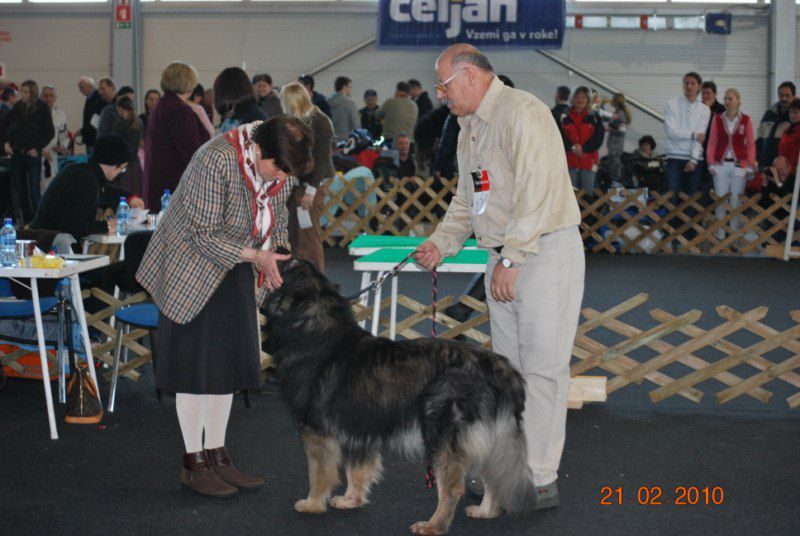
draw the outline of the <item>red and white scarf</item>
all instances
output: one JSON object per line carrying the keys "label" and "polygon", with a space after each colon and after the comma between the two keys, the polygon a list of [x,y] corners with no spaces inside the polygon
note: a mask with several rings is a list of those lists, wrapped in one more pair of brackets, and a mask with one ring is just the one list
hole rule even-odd
{"label": "red and white scarf", "polygon": [[[236,149],[238,165],[246,186],[253,193],[253,204],[254,222],[250,237],[258,240],[260,249],[269,251],[271,233],[274,226],[275,215],[270,202],[270,198],[278,194],[287,179],[266,179],[260,176],[256,167],[256,143],[252,140],[253,131],[264,121],[255,121],[231,130],[225,134],[227,140]],[[259,287],[263,282],[263,272],[259,276]]]}

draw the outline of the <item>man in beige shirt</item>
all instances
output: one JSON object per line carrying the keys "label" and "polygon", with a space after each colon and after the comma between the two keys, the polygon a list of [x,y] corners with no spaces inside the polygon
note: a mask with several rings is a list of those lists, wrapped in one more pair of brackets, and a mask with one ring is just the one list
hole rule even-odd
{"label": "man in beige shirt", "polygon": [[403,133],[408,134],[413,144],[413,134],[418,116],[418,111],[417,104],[410,98],[410,85],[406,82],[402,81],[397,83],[395,96],[386,100],[376,113],[376,119],[383,121],[383,135],[386,140],[394,140],[399,134]]}
{"label": "man in beige shirt", "polygon": [[[480,246],[489,249],[490,257],[486,270],[487,299],[490,315],[493,350],[509,359],[526,379],[526,403],[523,424],[528,446],[528,462],[536,489],[536,509],[558,505],[557,472],[564,444],[570,362],[583,294],[585,264],[579,228],[580,214],[569,177],[562,141],[549,108],[532,94],[505,86],[495,75],[488,59],[473,46],[461,44],[446,49],[437,60],[437,97],[445,101],[462,126],[458,142],[459,183],[445,217],[432,236],[417,249],[414,260],[427,269],[433,269],[445,257],[454,255],[473,231]],[[486,517],[496,516],[499,510],[487,488],[480,510]],[[482,483],[473,481],[469,489],[482,492]]]}

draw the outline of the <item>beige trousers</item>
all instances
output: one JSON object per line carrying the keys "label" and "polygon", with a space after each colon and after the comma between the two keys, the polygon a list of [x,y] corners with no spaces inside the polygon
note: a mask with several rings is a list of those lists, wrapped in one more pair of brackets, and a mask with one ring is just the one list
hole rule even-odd
{"label": "beige trousers", "polygon": [[555,481],[564,443],[570,373],[569,368],[584,289],[585,264],[582,240],[577,225],[542,236],[539,241],[540,253],[528,256],[520,267],[515,286],[515,299],[509,303],[499,303],[491,298],[490,283],[499,255],[492,250],[487,268],[485,282],[490,316],[493,350],[509,359],[526,380],[526,402],[524,414],[524,428],[528,446],[528,462],[532,471],[535,485],[542,486]]}

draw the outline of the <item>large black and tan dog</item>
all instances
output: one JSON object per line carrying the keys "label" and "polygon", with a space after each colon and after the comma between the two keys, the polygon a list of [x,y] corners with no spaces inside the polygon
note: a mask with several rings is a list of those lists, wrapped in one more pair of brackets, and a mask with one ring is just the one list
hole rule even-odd
{"label": "large black and tan dog", "polygon": [[[321,513],[329,506],[345,510],[366,505],[370,486],[379,479],[382,468],[381,452],[392,451],[431,463],[437,480],[439,505],[430,520],[416,523],[410,529],[417,534],[446,534],[464,490],[466,472],[482,477],[486,491],[481,505],[466,508],[467,515],[478,518],[495,518],[502,510],[519,511],[533,502],[531,475],[527,465],[526,444],[521,425],[524,402],[524,380],[504,357],[476,347],[447,340],[426,339],[398,342],[374,336],[357,326],[348,301],[340,296],[324,277],[304,261],[289,261],[282,266],[284,285],[267,299],[266,347],[276,360],[282,395],[301,425],[301,437],[307,456],[310,485],[309,497],[294,504],[299,512]],[[348,485],[344,495],[330,497],[339,482],[339,465],[344,462]]]}

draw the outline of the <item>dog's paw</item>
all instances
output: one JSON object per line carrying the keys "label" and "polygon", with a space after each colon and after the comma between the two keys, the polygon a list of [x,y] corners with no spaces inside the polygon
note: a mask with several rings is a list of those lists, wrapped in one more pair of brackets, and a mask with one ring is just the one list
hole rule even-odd
{"label": "dog's paw", "polygon": [[363,498],[357,497],[350,497],[343,495],[332,497],[329,502],[330,506],[339,509],[352,509],[362,507],[366,502]]}
{"label": "dog's paw", "polygon": [[411,532],[415,534],[422,535],[437,535],[446,534],[446,530],[443,530],[442,528],[427,521],[421,521],[414,524],[410,527]]}
{"label": "dog's paw", "polygon": [[296,502],[294,506],[295,510],[302,513],[322,513],[326,511],[326,506],[324,502],[320,501],[315,501],[308,499],[304,499]]}
{"label": "dog's paw", "polygon": [[499,510],[495,512],[485,510],[481,509],[481,506],[476,505],[466,506],[465,511],[468,517],[474,518],[485,519],[492,519],[498,517],[500,513]]}

